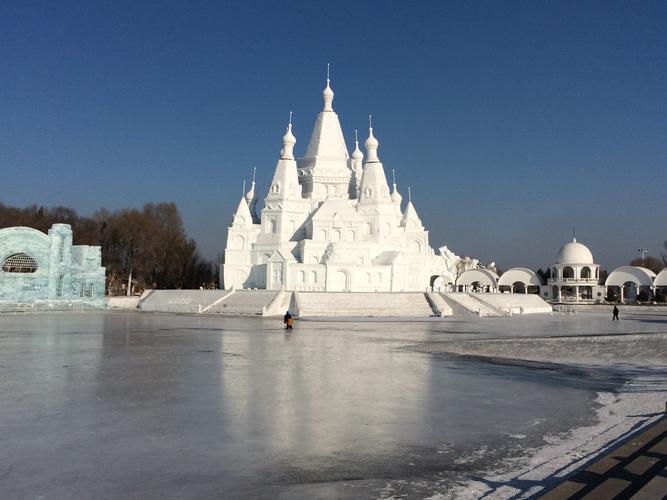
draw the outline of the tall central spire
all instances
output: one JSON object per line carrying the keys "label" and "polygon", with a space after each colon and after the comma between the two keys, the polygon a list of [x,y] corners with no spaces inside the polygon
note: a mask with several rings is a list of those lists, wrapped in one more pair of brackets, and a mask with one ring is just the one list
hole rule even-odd
{"label": "tall central spire", "polygon": [[298,167],[301,173],[300,181],[303,186],[304,197],[322,201],[334,197],[349,197],[350,181],[352,174],[349,162],[349,155],[338,117],[332,106],[334,93],[330,85],[329,71],[327,71],[326,86],[322,94],[324,103],[323,109],[317,116],[310,141],[304,157],[298,160]]}

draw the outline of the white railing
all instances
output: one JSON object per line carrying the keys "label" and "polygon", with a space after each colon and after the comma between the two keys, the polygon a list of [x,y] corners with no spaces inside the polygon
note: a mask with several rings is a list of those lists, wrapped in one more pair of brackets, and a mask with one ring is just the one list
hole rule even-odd
{"label": "white railing", "polygon": [[589,278],[558,278],[560,279],[550,278],[548,283],[556,283],[560,282],[571,283],[575,283],[598,284],[598,278]]}

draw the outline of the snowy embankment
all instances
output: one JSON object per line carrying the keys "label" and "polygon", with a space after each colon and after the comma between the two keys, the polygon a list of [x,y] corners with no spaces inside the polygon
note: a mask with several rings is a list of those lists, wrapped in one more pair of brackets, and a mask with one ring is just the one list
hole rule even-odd
{"label": "snowy embankment", "polygon": [[625,363],[646,366],[667,366],[667,333],[649,333],[645,334],[609,335],[533,338],[513,338],[440,342],[427,342],[414,348],[420,351],[431,353],[450,353],[450,354],[542,362],[596,365],[614,365]]}
{"label": "snowy embankment", "polygon": [[502,470],[486,471],[481,478],[463,482],[441,494],[434,495],[428,500],[471,499],[483,498],[490,499],[522,499],[533,498],[560,483],[568,476],[608,450],[627,437],[649,426],[662,417],[665,403],[664,392],[667,388],[667,382],[659,375],[648,375],[629,382],[617,393],[599,392],[596,401],[600,406],[597,411],[598,422],[592,426],[576,428],[564,435],[544,436],[546,446],[528,451],[528,457],[507,464]]}

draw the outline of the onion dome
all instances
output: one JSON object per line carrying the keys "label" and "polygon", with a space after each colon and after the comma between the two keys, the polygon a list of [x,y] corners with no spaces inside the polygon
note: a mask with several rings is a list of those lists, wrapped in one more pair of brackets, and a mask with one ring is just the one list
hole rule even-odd
{"label": "onion dome", "polygon": [[366,163],[372,163],[379,162],[379,159],[377,155],[377,151],[379,144],[378,140],[374,137],[373,133],[373,129],[372,125],[369,129],[369,136],[365,142],[365,147],[367,154],[367,158]]}
{"label": "onion dome", "polygon": [[330,86],[330,80],[328,77],[326,81],[326,86],[322,93],[323,97],[324,105],[323,111],[333,111],[332,104],[334,97],[334,93]]}
{"label": "onion dome", "polygon": [[283,148],[281,154],[281,159],[294,159],[293,152],[293,148],[297,141],[295,137],[292,133],[291,112],[290,113],[290,121],[287,127],[286,133],[284,135],[282,139],[283,143]]}
{"label": "onion dome", "polygon": [[245,199],[247,204],[250,206],[255,196],[255,183],[254,180],[251,184],[250,190],[245,194]]}
{"label": "onion dome", "polygon": [[363,160],[363,154],[360,149],[359,146],[357,134],[357,132],[355,129],[355,148],[350,157],[354,160]]}

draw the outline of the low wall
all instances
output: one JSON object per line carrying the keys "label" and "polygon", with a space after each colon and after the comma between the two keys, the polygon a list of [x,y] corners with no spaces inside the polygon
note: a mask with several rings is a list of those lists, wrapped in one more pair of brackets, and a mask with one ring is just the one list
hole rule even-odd
{"label": "low wall", "polygon": [[615,305],[622,312],[656,312],[663,313],[667,312],[667,304],[645,305],[621,304],[593,304],[559,303],[557,304],[553,304],[554,311],[595,311],[602,312],[611,311]]}
{"label": "low wall", "polygon": [[108,310],[130,310],[137,309],[140,297],[134,296],[110,296],[105,298]]}
{"label": "low wall", "polygon": [[30,302],[0,301],[0,314],[28,313],[35,312],[78,312],[96,310],[102,310],[106,309],[106,305],[104,301],[100,301],[88,302],[76,300],[38,300]]}
{"label": "low wall", "polygon": [[140,299],[138,305],[139,309],[144,312],[196,313],[202,313],[213,304],[230,294],[230,291],[220,290],[154,290],[144,294]]}

